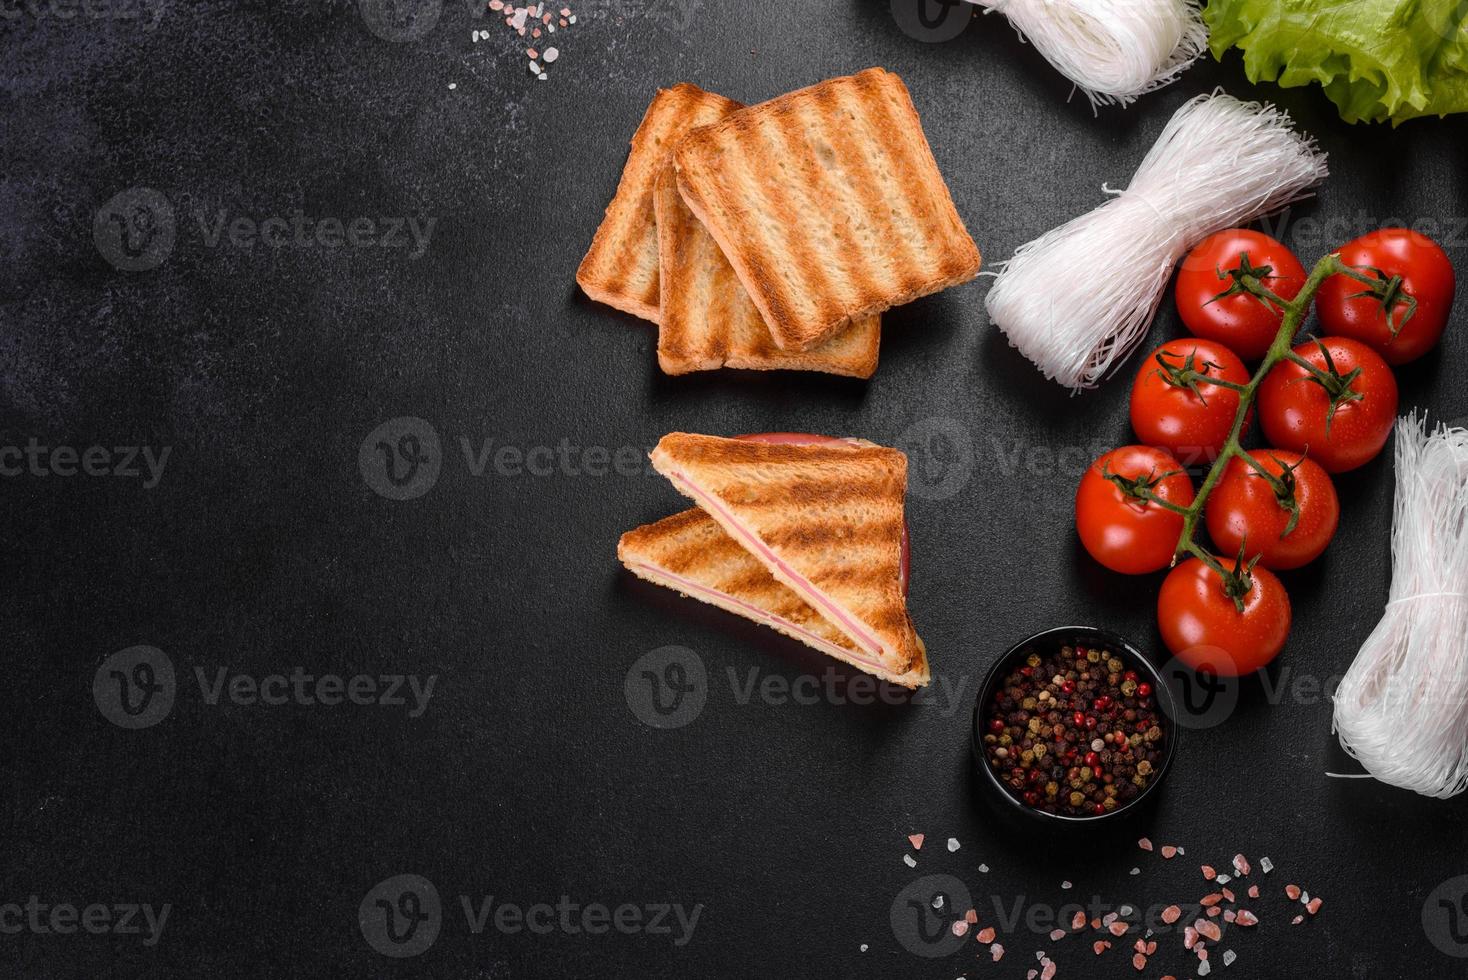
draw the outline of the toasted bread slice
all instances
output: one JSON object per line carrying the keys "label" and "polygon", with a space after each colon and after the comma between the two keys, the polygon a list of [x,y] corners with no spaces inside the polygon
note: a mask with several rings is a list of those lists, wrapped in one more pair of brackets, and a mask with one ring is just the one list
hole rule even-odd
{"label": "toasted bread slice", "polygon": [[851,639],[862,653],[878,661],[887,672],[900,677],[918,668],[925,655],[907,612],[900,574],[907,464],[902,452],[869,444],[771,444],[673,432],[662,439],[650,454],[654,467],[694,501],[777,579]]}
{"label": "toasted bread slice", "polygon": [[926,140],[906,87],[896,75],[875,67],[853,76],[835,78],[743,110],[690,134],[673,150],[680,194],[729,259],[780,348],[808,351],[859,319],[970,279],[979,271],[981,256],[959,217]]}
{"label": "toasted bread slice", "polygon": [[850,639],[772,575],[760,561],[737,543],[704,511],[694,508],[623,534],[618,546],[618,558],[637,576],[770,627],[839,660],[900,686],[919,687],[929,683],[930,675],[926,657],[921,655],[915,665],[902,674],[893,674],[882,661],[862,652]]}
{"label": "toasted bread slice", "polygon": [[678,191],[671,160],[660,170],[654,192],[660,262],[659,366],[670,375],[723,368],[810,370],[862,378],[871,377],[877,365],[880,342],[880,315],[866,317],[807,352],[784,351],[774,343],[769,330],[719,246],[688,209]]}
{"label": "toasted bread slice", "polygon": [[632,139],[631,148],[619,185],[576,275],[577,282],[589,297],[656,323],[659,309],[658,250],[651,195],[656,175],[673,145],[693,128],[713,122],[739,108],[741,104],[683,82],[669,89],[658,91]]}

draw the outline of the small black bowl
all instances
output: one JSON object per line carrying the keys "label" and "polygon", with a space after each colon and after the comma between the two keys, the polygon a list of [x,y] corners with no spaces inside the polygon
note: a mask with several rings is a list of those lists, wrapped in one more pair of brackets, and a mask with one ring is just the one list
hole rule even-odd
{"label": "small black bowl", "polygon": [[[1074,829],[1112,826],[1139,811],[1145,802],[1155,800],[1158,788],[1169,773],[1178,743],[1178,727],[1174,721],[1174,706],[1171,693],[1155,666],[1134,645],[1115,633],[1090,626],[1068,626],[1042,631],[1012,646],[991,667],[978,693],[972,720],[971,743],[974,760],[980,779],[1006,812],[1020,815],[1029,826],[1042,825],[1052,829],[1067,828]],[[1115,652],[1151,684],[1164,743],[1163,753],[1154,778],[1135,798],[1108,813],[1083,817],[1049,813],[1029,806],[996,776],[985,754],[983,740],[985,715],[995,690],[1021,659],[1033,652],[1046,652],[1077,644]]]}

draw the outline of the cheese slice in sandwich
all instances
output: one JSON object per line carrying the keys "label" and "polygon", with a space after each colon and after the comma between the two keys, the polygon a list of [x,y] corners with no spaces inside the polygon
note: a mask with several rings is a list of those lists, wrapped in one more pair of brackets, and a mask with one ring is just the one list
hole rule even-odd
{"label": "cheese slice in sandwich", "polygon": [[701,509],[694,508],[625,533],[618,544],[618,558],[637,576],[777,630],[828,655],[896,684],[914,688],[929,683],[929,671],[925,656],[905,673],[894,674],[882,660],[864,653],[849,637],[819,614],[795,592],[779,582],[759,560],[727,534],[717,522]]}
{"label": "cheese slice in sandwich", "polygon": [[901,561],[907,460],[902,452],[866,443],[774,444],[673,432],[662,439],[650,455],[655,468],[692,500],[767,571],[851,641],[862,658],[875,662],[883,676],[927,678],[926,653],[911,623],[902,586]]}

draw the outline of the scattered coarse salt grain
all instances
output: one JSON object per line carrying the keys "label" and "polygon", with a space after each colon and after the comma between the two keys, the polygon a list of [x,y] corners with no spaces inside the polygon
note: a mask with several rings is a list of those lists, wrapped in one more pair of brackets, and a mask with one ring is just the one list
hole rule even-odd
{"label": "scattered coarse salt grain", "polygon": [[1232,903],[1236,903],[1236,898],[1234,893],[1226,887],[1221,889],[1221,893],[1226,901]]}
{"label": "scattered coarse salt grain", "polygon": [[1234,962],[1237,957],[1235,952],[1231,949],[1223,951],[1222,960],[1225,966],[1229,966]]}
{"label": "scattered coarse salt grain", "polygon": [[1258,885],[1251,885],[1247,893],[1250,898],[1257,899],[1259,896],[1260,891]]}
{"label": "scattered coarse salt grain", "polygon": [[1235,855],[1232,862],[1235,869],[1240,876],[1248,876],[1251,870],[1251,866],[1244,855],[1241,853]]}
{"label": "scattered coarse salt grain", "polygon": [[1118,920],[1110,923],[1108,928],[1112,935],[1118,938],[1122,936],[1128,931],[1129,927],[1128,923]]}
{"label": "scattered coarse salt grain", "polygon": [[1138,840],[1138,846],[1139,848],[1145,851],[1151,851],[1154,849],[1151,840],[1145,837]]}
{"label": "scattered coarse salt grain", "polygon": [[935,909],[941,909],[944,904],[944,895],[939,894],[933,899],[932,906]]}
{"label": "scattered coarse salt grain", "polygon": [[1086,913],[1082,910],[1077,910],[1072,919],[1071,928],[1074,932],[1083,929],[1086,924]]}
{"label": "scattered coarse salt grain", "polygon": [[1178,852],[1176,847],[1168,845],[1164,845],[1160,850],[1161,854],[1164,859],[1172,859]]}
{"label": "scattered coarse salt grain", "polygon": [[1250,910],[1240,910],[1237,914],[1236,923],[1241,926],[1248,927],[1256,925],[1259,920]]}
{"label": "scattered coarse salt grain", "polygon": [[558,48],[554,47],[550,47],[545,50],[543,60],[548,64],[555,62],[559,56]]}
{"label": "scattered coarse salt grain", "polygon": [[992,962],[997,962],[1002,959],[1005,951],[1003,945],[995,943],[990,946],[990,951],[992,958]]}
{"label": "scattered coarse salt grain", "polygon": [[1312,915],[1315,915],[1319,910],[1323,903],[1322,899],[1317,897],[1312,899],[1308,902],[1306,907],[1308,912]]}
{"label": "scattered coarse salt grain", "polygon": [[1267,856],[1265,856],[1260,859],[1260,866],[1264,874],[1268,874],[1272,872],[1274,866],[1272,860]]}
{"label": "scattered coarse salt grain", "polygon": [[1062,881],[1062,882],[1060,887],[1064,890],[1068,890],[1072,888],[1072,883],[1068,880]]}
{"label": "scattered coarse salt grain", "polygon": [[1221,931],[1216,924],[1206,919],[1199,919],[1193,924],[1198,934],[1213,942],[1217,942],[1221,937]]}
{"label": "scattered coarse salt grain", "polygon": [[904,855],[903,860],[906,865],[910,868],[916,868],[916,860],[910,855]]}
{"label": "scattered coarse salt grain", "polygon": [[911,834],[908,838],[914,850],[920,850],[923,845],[926,836],[922,834]]}
{"label": "scattered coarse salt grain", "polygon": [[957,937],[962,937],[969,931],[969,923],[965,920],[960,919],[953,922],[951,928],[953,935]]}
{"label": "scattered coarse salt grain", "polygon": [[947,849],[950,853],[955,852],[960,848],[960,843],[956,838],[950,837],[947,842]]}
{"label": "scattered coarse salt grain", "polygon": [[[1224,910],[1223,915],[1224,921],[1227,923],[1232,924],[1236,921],[1237,913],[1230,909],[1228,910]],[[1213,915],[1213,910],[1210,910],[1210,915]]]}
{"label": "scattered coarse salt grain", "polygon": [[988,873],[990,869],[986,864],[981,863],[978,868],[980,873]]}
{"label": "scattered coarse salt grain", "polygon": [[1207,865],[1202,865],[1201,869],[1203,876],[1206,880],[1213,880],[1217,877],[1215,869]]}
{"label": "scattered coarse salt grain", "polygon": [[1052,980],[1056,973],[1058,968],[1054,961],[1051,960],[1047,957],[1042,960],[1042,970],[1040,976],[1041,980]]}
{"label": "scattered coarse salt grain", "polygon": [[1132,960],[1134,968],[1139,972],[1145,970],[1147,963],[1147,959],[1142,953],[1135,953]]}
{"label": "scattered coarse salt grain", "polygon": [[457,88],[457,84],[453,82],[449,82],[447,86],[449,90],[454,90]]}
{"label": "scattered coarse salt grain", "polygon": [[1161,912],[1161,918],[1163,923],[1171,925],[1177,921],[1181,915],[1181,910],[1179,906],[1175,905],[1170,905]]}
{"label": "scattered coarse salt grain", "polygon": [[971,924],[977,923],[978,917],[976,910],[971,908],[966,911],[964,918]]}
{"label": "scattered coarse salt grain", "polygon": [[537,62],[532,60],[528,64],[528,68],[531,73],[536,75],[540,74],[541,70],[540,66]]}
{"label": "scattered coarse salt grain", "polygon": [[1063,929],[1058,928],[1050,931],[1049,938],[1053,941],[1057,941],[1062,938],[1068,933]]}
{"label": "scattered coarse salt grain", "polygon": [[864,953],[864,952],[868,951],[869,945],[864,943],[860,945],[860,951]]}
{"label": "scattered coarse salt grain", "polygon": [[1111,947],[1111,942],[1104,940],[1098,940],[1093,943],[1093,952],[1098,956]]}
{"label": "scattered coarse salt grain", "polygon": [[988,944],[992,943],[996,935],[996,930],[992,927],[985,927],[976,934],[977,941],[982,944]]}
{"label": "scattered coarse salt grain", "polygon": [[535,48],[528,48],[526,53],[529,58],[533,60],[538,58],[539,54]]}
{"label": "scattered coarse salt grain", "polygon": [[1207,976],[1211,971],[1211,965],[1206,960],[1199,962],[1198,969],[1198,973],[1200,977]]}
{"label": "scattered coarse salt grain", "polygon": [[1298,925],[1304,921],[1304,915],[1297,915],[1292,918],[1291,923],[1293,925]]}
{"label": "scattered coarse salt grain", "polygon": [[1232,876],[1225,874],[1221,874],[1217,876],[1216,881],[1221,885],[1226,884],[1232,880],[1233,880]]}
{"label": "scattered coarse salt grain", "polygon": [[1141,871],[1139,867],[1134,867],[1130,870],[1129,874],[1133,876],[1140,875]]}

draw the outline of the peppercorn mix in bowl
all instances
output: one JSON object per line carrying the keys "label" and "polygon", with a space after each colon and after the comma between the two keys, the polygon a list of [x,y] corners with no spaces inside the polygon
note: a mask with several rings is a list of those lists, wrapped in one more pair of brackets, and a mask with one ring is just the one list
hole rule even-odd
{"label": "peppercorn mix in bowl", "polygon": [[1059,823],[1103,821],[1130,811],[1161,782],[1169,766],[1178,734],[1172,720],[1170,694],[1150,662],[1133,646],[1117,635],[1092,627],[1061,627],[1034,635],[1007,651],[989,672],[975,708],[973,746],[981,777],[1001,798],[1040,819]]}

